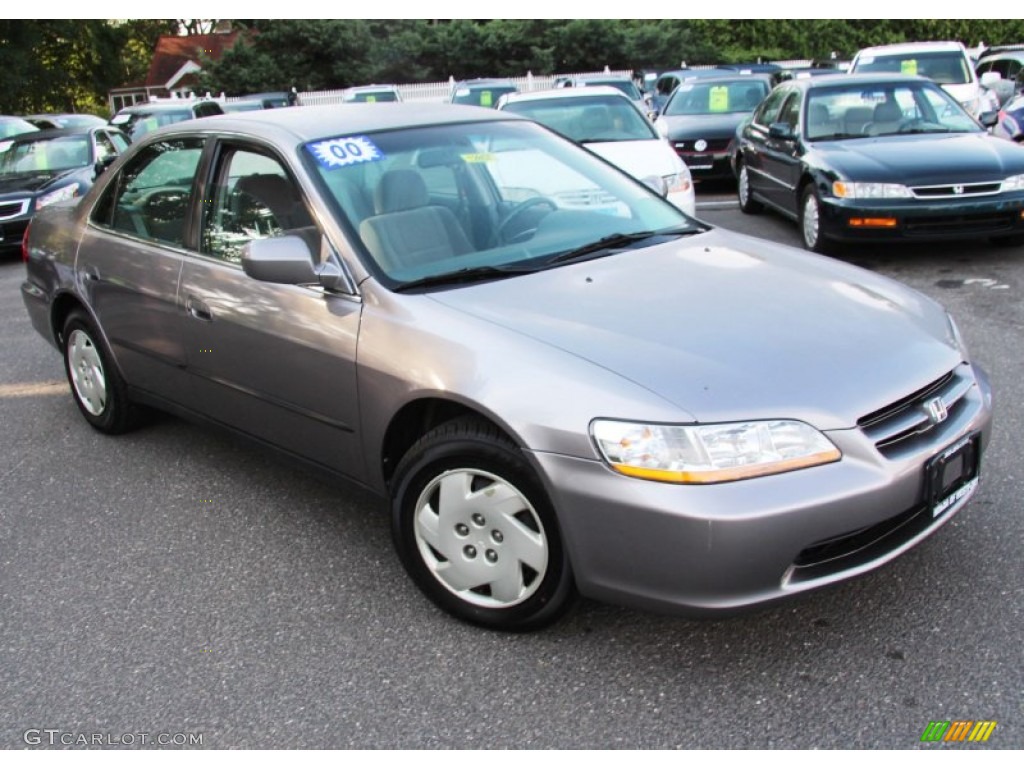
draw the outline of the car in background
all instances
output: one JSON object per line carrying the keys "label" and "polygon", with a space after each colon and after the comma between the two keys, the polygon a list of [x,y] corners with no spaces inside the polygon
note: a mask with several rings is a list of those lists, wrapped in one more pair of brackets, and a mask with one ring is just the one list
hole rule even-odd
{"label": "car in background", "polygon": [[0,140],[0,250],[20,249],[26,228],[37,212],[59,201],[81,197],[89,190],[95,180],[113,160],[129,146],[128,138],[117,129],[111,129],[105,125],[101,127],[39,130]]}
{"label": "car in background", "polygon": [[148,132],[167,125],[188,120],[224,114],[223,106],[216,101],[207,100],[167,99],[136,104],[122,108],[109,121],[110,125],[121,130],[130,137],[132,141],[136,141]]}
{"label": "car in background", "polygon": [[606,86],[588,86],[584,88],[563,88],[505,95],[499,102],[497,109],[521,115],[540,123],[596,153],[623,171],[655,188],[681,210],[692,216],[696,211],[695,193],[690,172],[666,141],[660,137],[633,101],[618,89]]}
{"label": "car in background", "polygon": [[676,88],[665,104],[655,123],[655,127],[687,165],[694,180],[732,178],[731,155],[738,126],[750,115],[770,90],[770,74],[742,74],[737,72],[732,75],[709,77],[683,82]]}
{"label": "car in background", "polygon": [[572,87],[586,87],[603,86],[616,88],[642,109],[646,109],[649,105],[649,100],[645,99],[644,93],[630,77],[619,75],[601,75],[595,74],[563,77],[554,85],[559,88]]}
{"label": "car in background", "polygon": [[[973,364],[952,318],[935,300],[870,271],[697,222],[575,143],[512,113],[443,104],[264,110],[174,126],[140,140],[77,206],[50,206],[30,227],[21,294],[34,329],[63,356],[72,401],[87,424],[108,436],[130,430],[146,405],[207,421],[306,461],[319,478],[342,476],[382,497],[396,550],[412,581],[443,610],[490,629],[529,630],[553,622],[581,595],[648,609],[722,615],[829,586],[883,566],[938,532],[969,504],[992,432],[992,392],[983,369]],[[544,195],[544,188],[573,189],[602,203],[589,212]],[[140,445],[94,440],[83,450],[111,459]],[[59,421],[67,410],[48,397],[37,406]],[[383,607],[394,584],[366,586]],[[943,564],[934,551],[921,556],[939,571]],[[430,617],[409,634],[435,630]]]}
{"label": "car in background", "polygon": [[401,102],[402,98],[397,85],[382,85],[374,84],[347,88],[343,93],[342,98],[344,103],[376,103]]}
{"label": "car in background", "polygon": [[668,99],[680,83],[706,77],[727,76],[734,74],[736,70],[716,67],[711,68],[671,70],[660,73],[655,81],[651,98],[650,109],[653,118],[660,113]]}
{"label": "car in background", "polygon": [[915,42],[866,48],[857,52],[849,68],[849,74],[868,74],[895,73],[925,77],[939,84],[959,102],[967,112],[976,117],[980,115],[988,104],[983,98],[981,84],[964,45],[958,42]]}
{"label": "car in background", "polygon": [[993,136],[1009,140],[1024,145],[1024,93],[1020,93],[1004,105],[999,111],[996,125],[992,129]]}
{"label": "car in background", "polygon": [[979,78],[987,72],[994,72],[1000,75],[1001,79],[1011,83],[1015,82],[1024,71],[1024,45],[1012,45],[1010,46],[997,46],[986,49],[979,58],[975,66],[975,70]]}
{"label": "car in background", "polygon": [[221,105],[225,113],[277,108],[282,108],[297,105],[297,93],[288,91],[280,92],[272,92],[251,94],[229,100],[225,99]]}
{"label": "car in background", "polygon": [[766,206],[798,222],[804,246],[809,250],[826,253],[838,242],[897,242],[986,237],[1003,246],[1024,244],[1024,150],[987,134],[950,94],[926,78],[897,74],[835,75],[787,82],[775,87],[740,133],[733,160],[741,211],[752,214]]}
{"label": "car in background", "polygon": [[39,130],[39,128],[22,117],[12,116],[0,116],[0,138],[5,138],[23,133]]}
{"label": "car in background", "polygon": [[41,129],[91,128],[104,126],[108,124],[107,120],[95,115],[79,113],[55,113],[53,114],[43,114],[27,115],[24,119]]}
{"label": "car in background", "polygon": [[495,108],[501,96],[511,93],[515,93],[519,90],[511,80],[503,79],[480,78],[463,81],[456,83],[449,97],[449,103]]}

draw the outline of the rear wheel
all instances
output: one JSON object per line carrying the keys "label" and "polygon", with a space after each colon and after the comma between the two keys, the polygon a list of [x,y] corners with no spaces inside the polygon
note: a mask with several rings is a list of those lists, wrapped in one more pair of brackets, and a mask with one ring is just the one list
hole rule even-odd
{"label": "rear wheel", "polygon": [[127,431],[135,426],[141,413],[129,400],[125,383],[114,365],[110,354],[90,317],[82,310],[74,310],[66,319],[61,336],[66,373],[77,406],[90,425],[102,432],[116,434]]}
{"label": "rear wheel", "polygon": [[740,210],[744,213],[749,214],[755,214],[760,212],[763,208],[762,204],[754,200],[752,196],[748,171],[745,163],[741,163],[739,167],[737,190]]}
{"label": "rear wheel", "polygon": [[563,547],[555,514],[541,483],[519,449],[492,425],[472,417],[447,421],[420,439],[397,466],[392,495],[392,528],[395,545],[404,567],[423,592],[440,607],[463,620],[495,629],[520,631],[538,628],[556,620],[569,606],[575,593],[570,565]]}

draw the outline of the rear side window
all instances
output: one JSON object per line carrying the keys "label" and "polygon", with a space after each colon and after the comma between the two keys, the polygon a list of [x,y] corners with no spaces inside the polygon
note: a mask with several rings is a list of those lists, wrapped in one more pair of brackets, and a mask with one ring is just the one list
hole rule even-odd
{"label": "rear side window", "polygon": [[204,143],[202,139],[190,138],[157,142],[143,150],[121,169],[116,178],[107,188],[91,215],[91,222],[122,233],[175,246],[184,247],[188,209],[195,177],[202,153]]}

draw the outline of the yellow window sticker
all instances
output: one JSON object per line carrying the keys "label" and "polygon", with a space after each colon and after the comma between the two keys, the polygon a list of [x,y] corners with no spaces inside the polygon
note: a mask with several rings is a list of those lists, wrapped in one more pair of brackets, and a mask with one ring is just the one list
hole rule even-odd
{"label": "yellow window sticker", "polygon": [[486,107],[491,107],[493,103],[492,91],[482,91],[480,98],[480,105]]}
{"label": "yellow window sticker", "polygon": [[729,108],[729,91],[728,86],[714,86],[710,88],[709,97],[709,112],[726,112]]}
{"label": "yellow window sticker", "polygon": [[917,65],[917,61],[914,59],[910,59],[901,61],[901,74],[908,75],[917,75],[918,70]]}
{"label": "yellow window sticker", "polygon": [[367,96],[367,99],[366,99],[368,103],[375,103],[376,101],[376,96],[371,94]]}
{"label": "yellow window sticker", "polygon": [[484,163],[496,161],[496,156],[492,153],[483,152],[481,153],[474,153],[462,154],[461,157],[466,163]]}

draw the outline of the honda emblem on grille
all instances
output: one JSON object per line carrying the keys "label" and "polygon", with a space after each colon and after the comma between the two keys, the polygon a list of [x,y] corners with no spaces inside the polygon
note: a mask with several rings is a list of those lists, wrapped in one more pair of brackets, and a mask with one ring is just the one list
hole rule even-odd
{"label": "honda emblem on grille", "polygon": [[930,420],[933,425],[937,425],[945,421],[948,416],[948,410],[942,398],[937,397],[930,400],[925,404],[925,409]]}
{"label": "honda emblem on grille", "polygon": [[964,193],[964,185],[954,185],[952,188],[954,195],[960,195]]}

